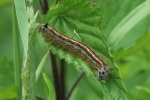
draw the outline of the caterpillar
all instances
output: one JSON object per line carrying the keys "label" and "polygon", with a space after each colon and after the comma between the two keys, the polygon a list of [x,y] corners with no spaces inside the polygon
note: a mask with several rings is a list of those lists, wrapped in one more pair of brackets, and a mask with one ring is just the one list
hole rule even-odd
{"label": "caterpillar", "polygon": [[94,52],[91,48],[75,40],[69,38],[65,36],[64,36],[51,27],[47,24],[40,24],[38,28],[39,31],[45,39],[46,42],[50,43],[50,44],[63,49],[65,51],[67,51],[74,55],[78,56],[79,57],[84,60],[84,61],[95,69],[97,70],[96,74],[101,80],[105,80],[107,78],[109,70],[109,68],[105,62],[104,64],[104,61],[95,53]]}

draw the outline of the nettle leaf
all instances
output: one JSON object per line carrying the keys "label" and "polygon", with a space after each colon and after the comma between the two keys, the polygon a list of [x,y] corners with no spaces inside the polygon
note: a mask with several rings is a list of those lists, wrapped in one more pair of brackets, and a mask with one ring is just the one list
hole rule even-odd
{"label": "nettle leaf", "polygon": [[16,97],[15,89],[14,78],[13,63],[13,62],[8,60],[7,58],[1,57],[0,58],[0,100],[9,99],[11,99]]}
{"label": "nettle leaf", "polygon": [[[77,1],[75,0],[71,1],[61,1],[61,3],[56,5],[51,6],[51,7],[48,13],[45,17],[46,19],[45,21],[51,26],[59,32],[64,35],[73,39],[81,42],[91,47],[104,61],[106,63],[110,66],[111,72],[109,76],[106,80],[105,82],[99,81],[95,83],[98,84],[102,84],[104,91],[107,96],[104,96],[107,98],[128,100],[129,99],[126,93],[126,90],[119,74],[118,69],[114,63],[113,59],[110,55],[108,51],[107,47],[105,43],[105,38],[103,33],[102,30],[103,21],[102,20],[101,9],[94,4],[80,0]],[[60,59],[65,59],[68,63],[72,63],[79,69],[83,69],[86,73],[87,74],[93,75],[94,73],[92,68],[79,58],[76,57],[71,54],[60,49],[50,44],[50,48],[54,54],[58,55]],[[78,36],[74,34],[74,30],[76,31],[79,36],[78,38]]]}

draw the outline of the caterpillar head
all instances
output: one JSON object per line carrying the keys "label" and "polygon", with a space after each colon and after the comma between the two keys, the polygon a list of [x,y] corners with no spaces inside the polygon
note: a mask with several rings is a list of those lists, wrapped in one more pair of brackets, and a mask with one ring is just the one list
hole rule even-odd
{"label": "caterpillar head", "polygon": [[105,80],[107,77],[109,73],[109,69],[107,65],[105,65],[105,67],[100,68],[98,71],[98,76],[101,80]]}

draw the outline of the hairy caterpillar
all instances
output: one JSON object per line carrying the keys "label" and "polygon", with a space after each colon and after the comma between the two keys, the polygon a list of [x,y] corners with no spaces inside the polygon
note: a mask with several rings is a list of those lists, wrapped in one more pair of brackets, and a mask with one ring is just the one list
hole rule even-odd
{"label": "hairy caterpillar", "polygon": [[79,42],[64,36],[55,30],[47,24],[40,24],[38,28],[39,30],[39,32],[41,32],[43,37],[45,38],[45,42],[46,41],[52,45],[56,46],[57,47],[61,48],[65,51],[67,51],[79,57],[85,61],[89,64],[95,69],[97,70],[97,76],[102,80],[106,79],[106,78],[108,75],[109,69],[106,63],[104,63],[104,61],[98,57],[99,56],[95,54],[91,48]]}

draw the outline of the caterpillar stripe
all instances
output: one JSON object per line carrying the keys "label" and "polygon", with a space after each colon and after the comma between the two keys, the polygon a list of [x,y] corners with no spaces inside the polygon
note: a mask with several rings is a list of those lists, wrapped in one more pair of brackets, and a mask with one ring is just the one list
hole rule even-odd
{"label": "caterpillar stripe", "polygon": [[63,49],[65,51],[67,51],[79,57],[85,61],[89,64],[95,69],[97,70],[97,71],[96,75],[102,80],[106,79],[106,78],[108,75],[109,69],[106,63],[101,59],[100,59],[98,55],[96,55],[91,48],[79,42],[64,36],[55,30],[47,24],[40,24],[38,28],[40,33],[42,33],[42,36],[46,39],[44,40],[50,43],[50,44]]}

